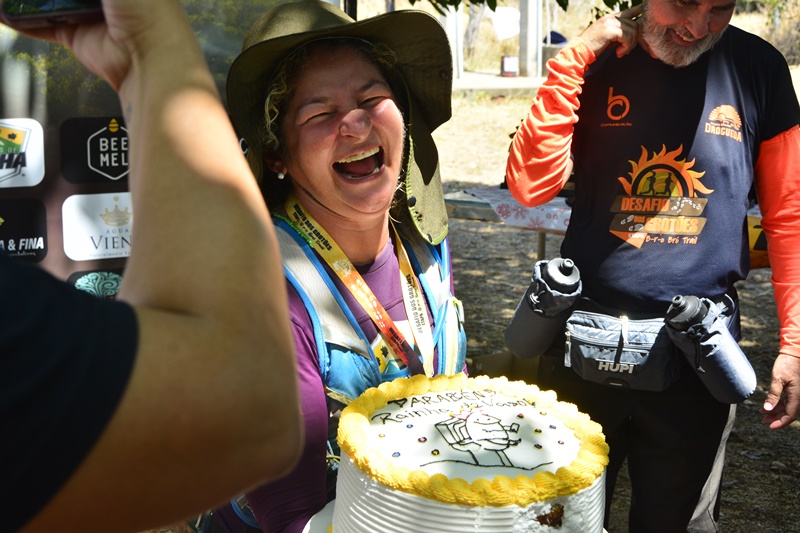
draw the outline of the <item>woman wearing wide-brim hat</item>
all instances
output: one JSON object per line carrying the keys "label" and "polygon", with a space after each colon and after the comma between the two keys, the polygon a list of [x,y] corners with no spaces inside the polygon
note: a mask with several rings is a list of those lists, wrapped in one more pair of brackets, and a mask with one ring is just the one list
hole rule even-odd
{"label": "woman wearing wide-brim hat", "polygon": [[[334,429],[337,411],[368,388],[395,378],[424,372],[428,375],[463,372],[466,348],[460,304],[454,297],[447,238],[447,218],[438,170],[438,154],[430,132],[451,117],[452,61],[447,35],[435,18],[421,11],[396,11],[357,22],[329,3],[305,0],[275,7],[254,23],[228,76],[227,97],[233,124],[246,143],[248,157],[278,229],[297,353],[306,441],[301,463],[285,478],[246,494],[250,509],[265,532],[302,531],[309,518],[333,498],[338,452]],[[236,518],[230,505],[217,512],[218,523]]]}

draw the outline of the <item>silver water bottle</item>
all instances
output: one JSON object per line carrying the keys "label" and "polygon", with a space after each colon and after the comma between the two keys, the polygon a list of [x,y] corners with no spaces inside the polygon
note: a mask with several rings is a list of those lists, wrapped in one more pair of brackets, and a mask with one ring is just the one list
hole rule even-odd
{"label": "silver water bottle", "polygon": [[754,392],[757,382],[754,370],[728,329],[724,304],[717,304],[708,299],[679,295],[674,297],[667,311],[665,322],[668,335],[675,345],[682,351],[702,382],[717,400],[724,403],[738,403],[746,399]]}
{"label": "silver water bottle", "polygon": [[530,285],[521,299],[505,332],[505,344],[515,356],[526,359],[542,355],[551,345],[559,333],[563,333],[566,321],[575,302],[579,299],[582,287],[579,270],[572,260],[567,258],[554,258],[556,259],[538,261],[535,265]]}

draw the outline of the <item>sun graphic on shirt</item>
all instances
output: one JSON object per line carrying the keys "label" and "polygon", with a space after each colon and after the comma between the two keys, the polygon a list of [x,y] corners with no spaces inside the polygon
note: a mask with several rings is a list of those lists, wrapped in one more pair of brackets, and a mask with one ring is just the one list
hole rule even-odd
{"label": "sun graphic on shirt", "polygon": [[713,110],[709,115],[708,120],[715,123],[734,128],[738,131],[741,130],[742,124],[741,118],[733,106],[727,105],[721,105]]}
{"label": "sun graphic on shirt", "polygon": [[632,168],[628,176],[618,178],[628,196],[683,197],[696,197],[698,192],[705,194],[713,192],[700,182],[705,173],[692,170],[696,160],[687,161],[679,158],[683,149],[682,145],[676,150],[668,152],[663,145],[661,151],[650,156],[646,148],[642,147],[642,152],[638,161],[630,161]]}

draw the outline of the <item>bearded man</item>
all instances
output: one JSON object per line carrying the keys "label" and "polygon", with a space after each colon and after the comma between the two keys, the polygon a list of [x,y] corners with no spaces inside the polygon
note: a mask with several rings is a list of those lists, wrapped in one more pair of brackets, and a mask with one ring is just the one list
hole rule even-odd
{"label": "bearded man", "polygon": [[[776,303],[780,322],[780,347],[774,363],[762,412],[770,429],[782,429],[796,419],[800,405],[800,256],[794,243],[800,236],[800,108],[784,56],[763,39],[729,25],[736,5],[732,0],[646,0],[639,6],[599,18],[548,62],[549,74],[513,141],[506,172],[508,187],[517,200],[530,207],[552,200],[571,177],[574,181],[574,207],[560,253],[579,266],[583,284],[582,303],[628,323],[665,316],[674,297],[694,294],[709,303],[734,339],[741,339],[735,283],[747,277],[750,267],[746,212],[757,197],[766,236]],[[665,365],[659,385],[637,381],[638,365],[630,376],[598,380],[564,365],[574,356],[568,343],[556,341],[539,363],[539,385],[556,390],[560,400],[572,401],[603,426],[611,449],[606,498],[606,526],[617,476],[626,458],[632,486],[629,520],[630,532],[717,532],[725,445],[735,417],[736,401],[719,401],[702,382],[705,361],[686,358],[677,348],[647,352],[648,359]]]}

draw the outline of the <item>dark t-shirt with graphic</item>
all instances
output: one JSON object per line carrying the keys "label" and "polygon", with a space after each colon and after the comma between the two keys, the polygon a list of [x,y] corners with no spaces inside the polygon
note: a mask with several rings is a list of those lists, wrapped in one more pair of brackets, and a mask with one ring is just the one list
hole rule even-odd
{"label": "dark t-shirt with graphic", "polygon": [[749,269],[749,248],[746,221],[759,145],[800,122],[800,114],[787,65],[780,53],[764,40],[730,26],[714,48],[689,67],[675,68],[653,59],[639,46],[620,60],[610,48],[592,64],[586,75],[572,146],[575,163],[575,203],[561,255],[574,259],[581,269],[585,294],[620,309],[662,313],[674,295],[687,294],[715,297],[732,290],[733,283],[745,277]]}

